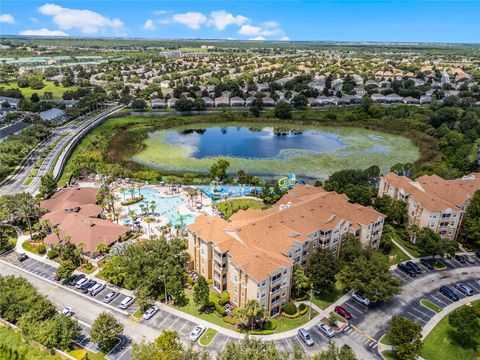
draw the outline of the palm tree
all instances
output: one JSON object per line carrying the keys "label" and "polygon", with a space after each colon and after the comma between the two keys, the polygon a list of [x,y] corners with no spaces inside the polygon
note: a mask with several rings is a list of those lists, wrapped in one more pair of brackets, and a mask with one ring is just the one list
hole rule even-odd
{"label": "palm tree", "polygon": [[97,244],[96,249],[97,252],[102,255],[108,252],[109,248],[108,245],[102,242],[101,242]]}
{"label": "palm tree", "polygon": [[120,191],[123,195],[123,199],[125,203],[126,201],[126,195],[127,189],[122,187],[120,190]]}
{"label": "palm tree", "polygon": [[153,214],[155,213],[157,205],[155,201],[152,200],[150,203],[150,213]]}
{"label": "palm tree", "polygon": [[145,204],[141,203],[140,202],[139,206],[141,210],[141,214],[144,215],[146,212],[146,208]]}
{"label": "palm tree", "polygon": [[146,224],[147,222],[148,230],[148,234],[149,238],[151,238],[150,225],[154,220],[154,219],[149,217],[145,219]]}
{"label": "palm tree", "polygon": [[32,218],[38,218],[39,214],[39,210],[37,202],[30,194],[24,192],[19,194],[15,195],[14,200],[14,204],[13,215],[17,220],[21,220],[25,221],[27,225],[29,230],[30,238],[32,238]]}
{"label": "palm tree", "polygon": [[128,190],[131,196],[131,200],[132,200],[136,197],[134,196],[135,194],[135,189],[133,185],[132,184],[132,188],[131,186]]}
{"label": "palm tree", "polygon": [[418,225],[414,224],[410,225],[409,225],[406,230],[406,233],[409,239],[409,241],[415,244],[417,236],[420,234],[421,230],[421,229]]}
{"label": "palm tree", "polygon": [[141,197],[141,190],[143,187],[143,185],[142,184],[138,184],[137,186],[138,192],[138,196]]}
{"label": "palm tree", "polygon": [[258,322],[263,323],[269,318],[264,308],[260,305],[258,301],[254,300],[249,300],[245,305],[245,306],[238,309],[237,318],[241,323],[251,330],[255,329],[255,324]]}

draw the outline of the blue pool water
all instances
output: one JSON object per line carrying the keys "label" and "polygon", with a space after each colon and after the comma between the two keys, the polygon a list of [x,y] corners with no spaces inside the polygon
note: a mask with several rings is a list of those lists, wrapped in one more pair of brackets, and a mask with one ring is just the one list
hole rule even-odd
{"label": "blue pool water", "polygon": [[216,127],[167,132],[166,142],[178,145],[190,146],[194,149],[192,156],[197,159],[221,156],[248,158],[269,159],[282,157],[282,150],[294,149],[311,151],[320,153],[334,151],[347,145],[345,142],[341,141],[338,134],[316,130],[298,131],[278,130],[274,128],[253,129],[246,127],[235,127],[231,126],[226,128]]}
{"label": "blue pool water", "polygon": [[252,194],[253,191],[258,193],[262,191],[261,187],[234,185],[219,185],[214,188],[210,185],[200,185],[195,187],[205,192],[204,193],[208,196],[212,198],[235,197],[245,196]]}
{"label": "blue pool water", "polygon": [[[137,214],[141,214],[141,210],[140,205],[142,203],[145,205],[151,206],[150,205],[152,201],[156,203],[155,211],[158,215],[162,216],[167,217],[171,225],[176,226],[174,225],[180,224],[180,216],[177,211],[177,209],[179,206],[184,204],[184,200],[179,196],[173,196],[165,197],[160,195],[155,189],[146,187],[141,189],[140,192],[143,195],[144,199],[142,202],[128,206],[129,209],[134,210]],[[184,222],[183,220],[184,225],[187,225],[193,223],[195,219],[195,215],[183,215]],[[138,193],[138,190],[135,191]]]}

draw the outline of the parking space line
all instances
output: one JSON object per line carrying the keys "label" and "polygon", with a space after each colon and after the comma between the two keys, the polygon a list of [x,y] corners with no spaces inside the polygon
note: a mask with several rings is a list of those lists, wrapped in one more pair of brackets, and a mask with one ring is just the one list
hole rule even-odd
{"label": "parking space line", "polygon": [[176,323],[180,320],[180,317],[176,317],[178,318],[172,323],[170,324],[172,325],[168,326],[169,329],[173,328]]}
{"label": "parking space line", "polygon": [[[352,304],[349,305],[362,314],[363,314],[364,310],[362,310],[358,308],[355,306],[354,305],[352,300]],[[360,305],[362,304],[355,303],[355,305]],[[369,308],[364,309],[366,310]],[[363,304],[362,306],[364,306]]]}
{"label": "parking space line", "polygon": [[293,348],[288,339],[287,337],[285,340],[291,351],[293,352]]}
{"label": "parking space line", "polygon": [[159,323],[155,325],[159,328],[162,328],[163,323],[171,316],[175,316],[173,315],[169,313],[168,313],[167,317],[166,317]]}
{"label": "parking space line", "polygon": [[178,333],[181,334],[183,330],[189,323],[188,321],[186,322],[185,322],[183,326],[179,329]]}
{"label": "parking space line", "polygon": [[314,325],[313,330],[317,333],[324,339],[328,341],[329,339],[320,331],[319,331]]}
{"label": "parking space line", "polygon": [[448,305],[449,304],[440,299],[435,296],[436,295],[431,294],[430,296],[434,299],[444,305],[442,306],[444,307]]}
{"label": "parking space line", "polygon": [[228,338],[227,338],[222,347],[221,351],[222,353],[227,344],[229,340]]}
{"label": "parking space line", "polygon": [[407,311],[407,315],[408,314],[412,316],[416,319],[418,319],[421,323],[425,324],[428,322],[419,317],[409,311]]}

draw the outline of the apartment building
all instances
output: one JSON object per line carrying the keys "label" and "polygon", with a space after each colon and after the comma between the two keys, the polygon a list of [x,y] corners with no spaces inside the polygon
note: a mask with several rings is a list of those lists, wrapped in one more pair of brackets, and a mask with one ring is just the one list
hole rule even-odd
{"label": "apartment building", "polygon": [[354,233],[364,246],[378,247],[385,216],[372,208],[350,203],[347,196],[308,185],[297,185],[275,205],[267,210],[242,210],[233,215],[229,222],[217,216],[200,216],[188,228],[189,251],[191,258],[190,267],[199,274],[213,281],[213,287],[218,291],[229,291],[231,302],[236,306],[244,306],[248,300],[255,299],[270,312],[271,316],[277,315],[290,298],[293,264],[301,264],[305,269],[309,267],[312,254],[320,248],[327,249],[338,255],[342,242],[348,233]]}
{"label": "apartment building", "polygon": [[444,238],[454,240],[457,236],[466,210],[475,191],[480,189],[480,173],[473,173],[456,180],[446,180],[436,175],[427,175],[420,177],[414,181],[404,176],[400,176],[392,172],[387,175],[380,178],[378,197],[387,195],[391,197],[395,200],[401,200],[407,203],[408,224],[414,224],[420,227],[428,227]]}

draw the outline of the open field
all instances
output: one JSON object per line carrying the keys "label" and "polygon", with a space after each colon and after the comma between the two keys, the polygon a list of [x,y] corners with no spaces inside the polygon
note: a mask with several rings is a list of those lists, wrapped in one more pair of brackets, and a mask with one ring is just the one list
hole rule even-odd
{"label": "open field", "polygon": [[65,87],[61,85],[57,86],[52,82],[48,81],[44,81],[45,87],[39,90],[31,89],[30,87],[24,88],[19,88],[17,84],[13,83],[9,84],[0,84],[0,87],[11,88],[15,88],[20,89],[22,93],[26,98],[30,98],[33,93],[37,93],[41,97],[46,92],[51,92],[54,100],[58,100],[62,99],[63,93],[68,90],[71,91],[78,89],[78,86],[76,85],[68,87]]}

